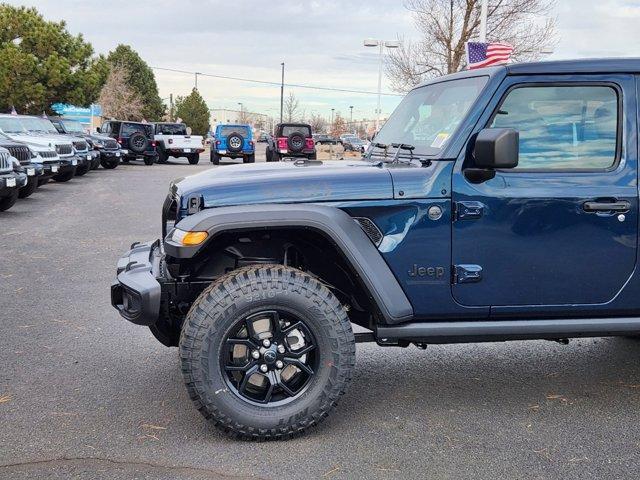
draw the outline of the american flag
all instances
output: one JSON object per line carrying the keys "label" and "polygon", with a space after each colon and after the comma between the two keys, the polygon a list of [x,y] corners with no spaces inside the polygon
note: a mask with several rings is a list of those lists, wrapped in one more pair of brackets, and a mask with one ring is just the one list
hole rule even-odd
{"label": "american flag", "polygon": [[506,43],[494,43],[472,42],[467,42],[467,55],[468,69],[474,69],[489,66],[500,65],[508,63],[509,60],[514,47]]}

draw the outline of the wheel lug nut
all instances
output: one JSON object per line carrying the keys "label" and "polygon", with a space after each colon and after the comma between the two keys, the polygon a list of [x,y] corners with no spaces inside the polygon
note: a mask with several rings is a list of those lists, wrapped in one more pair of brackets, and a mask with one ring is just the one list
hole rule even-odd
{"label": "wheel lug nut", "polygon": [[268,370],[268,368],[266,364],[262,364],[260,367],[261,372],[266,373]]}
{"label": "wheel lug nut", "polygon": [[279,360],[275,364],[278,369],[284,368],[283,367],[283,362]]}
{"label": "wheel lug nut", "polygon": [[269,348],[271,344],[270,340],[266,339],[264,339],[263,342],[264,347]]}
{"label": "wheel lug nut", "polygon": [[255,359],[258,359],[260,356],[260,352],[256,350],[255,349],[252,353],[252,357]]}
{"label": "wheel lug nut", "polygon": [[277,348],[278,352],[282,354],[283,353],[285,353],[285,349],[284,345],[279,345]]}

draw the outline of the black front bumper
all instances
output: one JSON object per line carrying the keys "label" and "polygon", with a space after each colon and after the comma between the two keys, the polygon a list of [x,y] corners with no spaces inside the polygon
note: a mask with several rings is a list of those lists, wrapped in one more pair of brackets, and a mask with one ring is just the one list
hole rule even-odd
{"label": "black front bumper", "polygon": [[22,186],[23,178],[24,174],[18,174],[12,171],[10,172],[0,173],[0,198],[3,198],[12,195],[14,191],[18,190]]}
{"label": "black front bumper", "polygon": [[105,149],[101,149],[100,151],[99,149],[99,154],[100,160],[109,161],[117,161],[119,162],[122,156],[120,149],[109,150]]}
{"label": "black front bumper", "polygon": [[58,173],[64,174],[71,171],[75,172],[78,167],[78,159],[74,156],[72,157],[64,157],[60,159],[59,165],[59,169]]}
{"label": "black front bumper", "polygon": [[160,273],[160,263],[163,255],[161,251],[160,240],[150,243],[134,243],[129,251],[120,258],[117,264],[117,278],[111,286],[111,303],[119,312],[122,317],[135,324],[150,326],[156,323],[159,317],[160,311],[162,287],[159,281]]}

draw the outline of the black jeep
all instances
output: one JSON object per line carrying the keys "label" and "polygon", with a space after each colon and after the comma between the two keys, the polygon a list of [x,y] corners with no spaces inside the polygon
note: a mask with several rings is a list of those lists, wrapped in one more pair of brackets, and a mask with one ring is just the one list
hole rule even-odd
{"label": "black jeep", "polygon": [[87,133],[80,122],[57,116],[50,116],[49,119],[60,133],[83,138],[89,146],[91,158],[91,170],[96,169],[101,165],[106,169],[112,169],[117,167],[120,163],[121,152],[120,146],[116,140],[105,135]]}
{"label": "black jeep", "polygon": [[306,158],[312,160],[316,160],[316,150],[311,128],[310,124],[296,123],[283,123],[277,125],[273,136],[269,138],[265,153],[267,162],[275,162],[280,161],[284,158]]}
{"label": "black jeep", "polygon": [[154,128],[153,124],[148,123],[114,120],[109,120],[102,124],[98,132],[109,137],[116,139],[121,148],[122,161],[127,164],[130,160],[143,159],[145,165],[153,165],[158,159],[154,137]]}

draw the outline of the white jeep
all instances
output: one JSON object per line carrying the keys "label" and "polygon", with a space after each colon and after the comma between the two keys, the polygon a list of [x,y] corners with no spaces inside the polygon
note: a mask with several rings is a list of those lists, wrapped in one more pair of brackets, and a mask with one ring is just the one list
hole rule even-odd
{"label": "white jeep", "polygon": [[198,163],[200,153],[204,151],[203,137],[198,135],[191,135],[191,128],[182,123],[159,122],[154,124],[154,138],[156,145],[158,156],[158,163],[166,163],[168,158],[172,157],[176,158],[184,156],[188,159],[189,163],[194,165]]}

